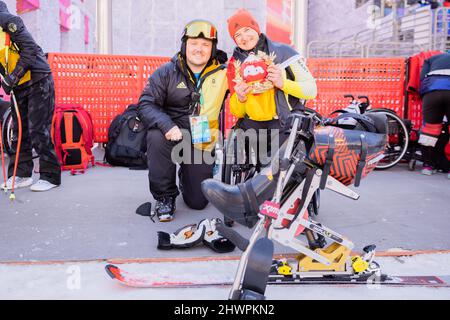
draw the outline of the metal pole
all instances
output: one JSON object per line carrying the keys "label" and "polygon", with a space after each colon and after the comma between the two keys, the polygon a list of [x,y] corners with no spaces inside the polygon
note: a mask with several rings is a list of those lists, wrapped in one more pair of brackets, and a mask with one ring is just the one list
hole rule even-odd
{"label": "metal pole", "polygon": [[309,0],[297,0],[294,2],[295,10],[295,22],[294,39],[294,43],[297,50],[302,56],[307,56],[307,45],[308,41],[307,37],[308,33],[308,8]]}
{"label": "metal pole", "polygon": [[99,52],[101,54],[112,54],[113,52],[112,24],[112,0],[97,0],[97,37]]}
{"label": "metal pole", "polygon": [[392,4],[392,13],[393,31],[393,37],[392,41],[397,42],[399,39],[399,25],[397,9],[398,11],[398,5],[397,1],[399,0],[395,0]]}

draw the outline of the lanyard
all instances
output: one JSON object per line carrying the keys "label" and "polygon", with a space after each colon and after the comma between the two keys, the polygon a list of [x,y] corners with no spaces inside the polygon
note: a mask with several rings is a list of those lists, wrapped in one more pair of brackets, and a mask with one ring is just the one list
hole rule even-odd
{"label": "lanyard", "polygon": [[200,78],[197,82],[197,86],[196,90],[191,93],[191,99],[190,112],[192,116],[199,115],[200,115],[201,107],[204,103],[204,97],[202,91],[202,87],[204,82],[208,77],[217,72],[226,68],[223,64],[221,66],[207,73],[201,77]]}

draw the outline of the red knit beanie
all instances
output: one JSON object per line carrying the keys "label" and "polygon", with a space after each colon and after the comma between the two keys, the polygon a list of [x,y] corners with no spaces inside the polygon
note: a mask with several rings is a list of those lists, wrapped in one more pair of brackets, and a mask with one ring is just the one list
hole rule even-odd
{"label": "red knit beanie", "polygon": [[254,30],[259,34],[261,33],[259,25],[256,20],[251,14],[251,13],[244,9],[240,9],[232,16],[228,19],[228,28],[230,36],[234,39],[234,37],[237,31],[241,29],[241,28],[248,27]]}

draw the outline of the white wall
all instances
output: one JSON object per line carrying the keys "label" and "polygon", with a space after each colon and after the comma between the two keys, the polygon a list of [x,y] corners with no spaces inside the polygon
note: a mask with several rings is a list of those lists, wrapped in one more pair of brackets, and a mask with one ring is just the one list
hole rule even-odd
{"label": "white wall", "polygon": [[[68,32],[61,32],[60,28],[59,5],[59,1],[55,0],[40,0],[40,9],[24,13],[20,15],[28,29],[37,43],[43,48],[44,52],[72,52],[76,53],[95,52],[96,45],[95,32],[95,0],[85,0],[84,3],[79,0],[72,0],[72,4],[76,6],[81,11],[81,19],[80,24],[76,25],[73,29]],[[91,18],[90,35],[90,42],[87,46],[84,41],[84,15],[86,14]],[[16,14],[16,0],[5,0],[11,13]]]}
{"label": "white wall", "polygon": [[348,36],[354,35],[355,33],[368,29],[367,25],[370,20],[370,13],[367,12],[369,6],[374,3],[371,1],[357,9],[355,5],[356,0],[309,0],[308,37],[308,42],[316,40],[323,40],[338,41]]}
{"label": "white wall", "polygon": [[264,31],[266,24],[266,0],[170,0],[166,1],[154,0],[113,0],[113,54],[138,55],[173,56],[180,49],[180,40],[184,25],[188,22],[195,19],[207,19],[217,26],[219,34],[219,48],[223,49],[230,54],[235,46],[228,33],[227,20],[238,8],[245,8],[252,12]]}

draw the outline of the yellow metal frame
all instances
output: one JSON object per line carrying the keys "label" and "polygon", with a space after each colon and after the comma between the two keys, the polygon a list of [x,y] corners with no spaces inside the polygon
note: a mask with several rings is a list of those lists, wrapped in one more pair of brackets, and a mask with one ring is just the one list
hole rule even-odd
{"label": "yellow metal frame", "polygon": [[304,255],[300,255],[298,258],[298,272],[325,271],[346,272],[346,266],[348,261],[351,254],[351,250],[337,243],[334,243],[325,249],[317,249],[315,252],[327,259],[331,264],[328,266],[318,262],[314,260],[314,259]]}

